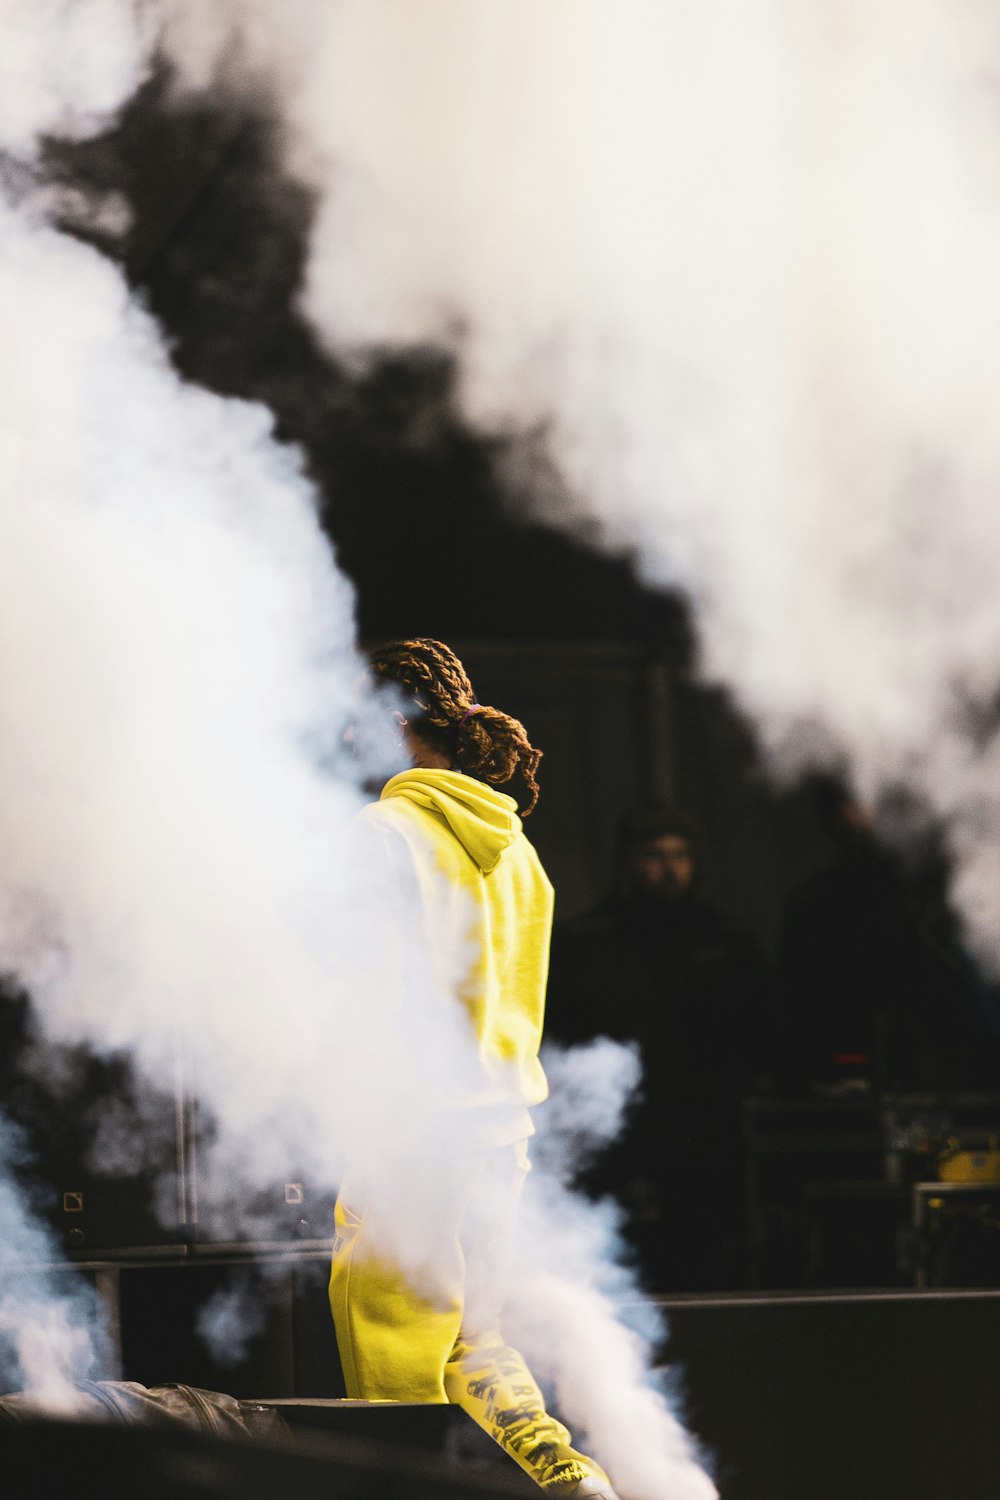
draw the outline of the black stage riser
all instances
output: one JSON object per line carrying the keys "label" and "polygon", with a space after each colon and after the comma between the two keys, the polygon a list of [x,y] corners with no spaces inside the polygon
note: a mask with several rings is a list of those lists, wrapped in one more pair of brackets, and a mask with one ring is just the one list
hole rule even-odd
{"label": "black stage riser", "polygon": [[1000,1488],[1000,1293],[915,1293],[910,1295],[728,1300],[666,1303],[671,1333],[668,1355],[683,1373],[689,1424],[715,1454],[724,1500],[997,1500]]}
{"label": "black stage riser", "polygon": [[408,1458],[401,1449],[330,1437],[318,1452],[297,1452],[202,1437],[182,1431],[51,1422],[22,1424],[0,1430],[0,1473],[5,1500],[53,1500],[54,1496],[72,1496],[74,1500],[237,1500],[480,1500],[523,1494],[514,1464],[512,1485],[505,1474],[465,1472],[455,1464],[423,1452]]}

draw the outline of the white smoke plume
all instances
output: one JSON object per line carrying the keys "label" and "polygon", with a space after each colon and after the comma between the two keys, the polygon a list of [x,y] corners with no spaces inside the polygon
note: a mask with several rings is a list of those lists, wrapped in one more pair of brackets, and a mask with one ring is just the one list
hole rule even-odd
{"label": "white smoke plume", "polygon": [[613,1476],[616,1489],[626,1496],[667,1496],[671,1500],[711,1500],[716,1491],[703,1466],[705,1460],[671,1408],[649,1363],[650,1338],[657,1331],[646,1318],[638,1330],[628,1326],[615,1295],[557,1261],[557,1249],[569,1252],[569,1265],[581,1260],[581,1244],[594,1256],[609,1253],[611,1246],[593,1246],[594,1215],[569,1196],[561,1205],[561,1233],[556,1246],[550,1238],[554,1216],[550,1200],[544,1215],[552,1269],[519,1279],[507,1317],[511,1338],[527,1351],[535,1377],[552,1382],[559,1407],[581,1447],[597,1455]]}
{"label": "white smoke plume", "polygon": [[252,1278],[237,1276],[229,1285],[216,1289],[199,1310],[195,1323],[198,1334],[218,1363],[224,1366],[235,1366],[245,1358],[252,1340],[263,1330],[266,1320],[266,1288]]}
{"label": "white smoke plume", "polygon": [[[46,224],[46,192],[26,193],[34,143],[44,135],[97,129],[144,75],[143,6],[41,6],[22,16],[23,106],[5,127],[11,192],[0,200],[0,308],[6,333],[0,363],[0,695],[5,719],[0,744],[0,967],[28,986],[46,1034],[70,1056],[77,1042],[114,1054],[127,1049],[156,1086],[169,1091],[182,1065],[215,1118],[208,1177],[237,1183],[233,1233],[246,1228],[239,1199],[294,1173],[333,1186],[348,1167],[381,1192],[397,1255],[419,1264],[422,1224],[434,1223],[434,1174],[391,1172],[403,1124],[409,1163],[436,1160],[440,1115],[475,1079],[474,1049],[456,1007],[435,1003],[469,955],[442,953],[402,1018],[385,1001],[397,992],[403,929],[386,926],[384,884],[347,835],[363,766],[347,769],[339,733],[359,704],[350,590],[331,560],[297,456],[273,442],[268,412],[184,386],[172,372],[156,325],[131,302],[119,272],[95,252]],[[1,1315],[23,1379],[48,1404],[62,1406],[83,1366],[82,1335],[40,1281],[28,1296],[6,1297]],[[574,1301],[595,1337],[616,1327],[611,1300],[587,1286],[602,1274],[583,1251],[605,1246],[575,1235]],[[93,1150],[121,1170],[143,1164],[128,1107],[109,1117]],[[53,89],[33,91],[29,79],[59,52],[63,16],[86,59],[79,98],[71,71],[52,68]],[[233,1301],[206,1310],[204,1331],[233,1350],[248,1332]],[[610,1453],[627,1443],[627,1423],[611,1442],[592,1394],[574,1405]],[[43,1239],[20,1229],[10,1240],[29,1261],[52,1255]],[[30,1224],[24,1202],[10,1197],[8,1219]],[[638,1349],[630,1346],[629,1381],[644,1381]],[[670,1467],[698,1473],[678,1447]]]}
{"label": "white smoke plume", "polygon": [[[417,1135],[434,1102],[435,1076],[388,1005],[396,951],[383,919],[386,891],[346,838],[366,766],[351,762],[340,737],[350,717],[368,714],[358,692],[351,589],[335,567],[298,454],[275,443],[268,411],[185,386],[172,371],[158,328],[131,300],[120,272],[94,251],[44,222],[45,195],[25,193],[43,135],[99,129],[145,75],[149,7],[77,4],[15,8],[5,62],[22,105],[5,120],[7,194],[0,193],[0,612],[0,703],[0,973],[14,973],[30,991],[46,1035],[56,1043],[130,1052],[153,1083],[169,1093],[182,1063],[217,1123],[205,1173],[256,1186],[305,1175],[330,1188],[363,1150],[376,1162],[391,1151],[402,1115]],[[445,1076],[462,1079],[473,1047],[452,1011],[439,1005],[433,1017],[410,1017]],[[386,772],[398,768],[399,747],[382,748],[375,725],[358,737]],[[123,1163],[121,1118],[96,1138],[95,1152]],[[79,70],[62,65],[62,23],[81,54]],[[41,1364],[22,1360],[22,1371],[34,1381]],[[12,1299],[3,1314],[11,1328],[18,1308]],[[39,1321],[26,1309],[24,1339]]]}
{"label": "white smoke plume", "polygon": [[[169,1088],[182,1056],[217,1119],[213,1173],[250,1184],[281,1180],[292,1166],[330,1184],[360,1165],[393,1201],[400,1254],[420,1261],[420,1218],[433,1217],[433,1181],[402,1183],[387,1170],[402,1120],[411,1152],[425,1132],[431,1160],[439,1108],[470,1079],[469,1042],[453,1012],[433,1002],[464,955],[448,954],[427,981],[427,1002],[406,1026],[382,1003],[400,955],[385,938],[379,873],[360,864],[345,829],[360,800],[357,772],[346,774],[338,731],[358,709],[350,590],[334,568],[296,455],[274,443],[266,411],[184,386],[171,371],[157,328],[129,299],[119,273],[96,253],[47,226],[44,194],[0,202],[0,303],[5,329],[0,388],[0,634],[5,642],[0,681],[6,728],[0,744],[0,964],[28,984],[50,1037],[131,1052],[156,1083]],[[633,1499],[713,1493],[675,1420],[653,1387],[642,1341],[619,1324],[614,1305],[628,1283],[608,1269],[608,1225],[572,1202],[557,1178],[549,1196],[562,1226],[563,1266],[541,1260],[523,1292],[530,1357],[542,1345],[566,1410],[589,1434],[598,1457],[620,1466]],[[17,90],[2,140],[26,178],[33,142],[46,133],[79,136],[100,127],[144,76],[157,6],[110,4],[14,8],[25,46],[13,49]],[[20,1341],[25,1378],[64,1392],[77,1354],[33,1362],[38,1317],[18,1305],[4,1315]],[[187,12],[186,57],[211,77],[215,47],[238,8],[204,6]],[[266,41],[270,24],[319,23],[323,11],[305,5],[247,9]],[[289,129],[289,147],[301,169],[320,170],[329,139]],[[319,82],[291,44],[276,56],[284,88]],[[57,31],[68,16],[73,47],[87,58],[79,95]],[[608,1346],[582,1380],[584,1354]],[[114,1122],[104,1149],[121,1148]],[[561,1243],[535,1227],[537,1245]]]}
{"label": "white smoke plume", "polygon": [[35,1214],[16,1169],[24,1169],[25,1148],[19,1132],[0,1116],[0,1359],[0,1372],[10,1375],[32,1394],[34,1405],[52,1415],[71,1413],[78,1404],[74,1381],[101,1376],[104,1351],[101,1332],[83,1285],[68,1284],[49,1269],[58,1258],[56,1245]]}
{"label": "white smoke plume", "polygon": [[58,0],[3,0],[0,11],[6,42],[0,54],[0,148],[24,159],[34,152],[41,136],[55,136],[65,139],[87,139],[109,124],[149,71],[155,32],[152,14],[137,0],[92,0],[86,5]]}
{"label": "white smoke plume", "polygon": [[535,1377],[552,1385],[557,1403],[580,1445],[597,1453],[623,1495],[708,1500],[716,1493],[702,1466],[703,1459],[666,1400],[664,1379],[650,1364],[668,1330],[656,1305],[640,1300],[636,1283],[622,1256],[620,1208],[611,1199],[595,1205],[572,1190],[575,1179],[600,1149],[620,1135],[626,1110],[641,1082],[638,1049],[601,1038],[570,1051],[548,1046],[542,1054],[552,1096],[539,1110],[520,1236],[521,1260],[505,1315],[505,1335],[526,1353]]}
{"label": "white smoke plume", "polygon": [[[421,1101],[436,1078],[417,1072],[411,1038],[379,998],[391,994],[398,955],[385,932],[379,871],[358,866],[346,826],[363,799],[339,738],[357,700],[351,591],[335,568],[296,454],[273,443],[267,411],[183,386],[170,369],[155,326],[128,298],[119,273],[92,250],[1,205],[0,299],[6,335],[0,396],[5,499],[0,518],[0,619],[5,646],[0,675],[6,729],[0,744],[0,961],[30,988],[50,1038],[127,1050],[168,1091],[181,1053],[220,1124],[217,1171],[251,1163],[255,1182],[287,1178],[291,1165],[334,1183],[361,1140],[376,1159],[395,1134],[397,1109],[419,1126]],[[470,1043],[440,1008],[419,1023],[444,1076],[461,1077]]]}
{"label": "white smoke plume", "polygon": [[628,1108],[637,1096],[641,1083],[641,1065],[638,1043],[622,1044],[601,1036],[586,1044],[568,1050],[550,1042],[543,1047],[542,1060],[552,1091],[539,1112],[539,1133],[533,1153],[534,1163],[553,1180],[567,1186],[594,1160],[601,1150],[620,1136]]}
{"label": "white smoke plume", "polygon": [[732,685],[780,770],[845,754],[863,796],[902,779],[946,820],[957,861],[956,894],[977,948],[1000,965],[1000,744],[995,727],[1000,611],[999,465],[993,435],[1000,345],[999,16],[977,0],[750,0],[684,5],[678,0],[496,0],[323,0],[287,5],[245,0],[196,7],[168,0],[169,40],[191,76],[208,77],[223,50],[228,78],[240,76],[239,50],[221,45],[228,25],[242,26],[244,72],[271,79],[287,127],[290,161],[322,190],[304,305],[339,352],[432,341],[459,351],[466,411],[481,426],[544,436],[564,486],[539,486],[534,502],[549,520],[572,527],[586,515],[610,548],[630,550],[647,579],[683,588],[694,602],[704,673]]}

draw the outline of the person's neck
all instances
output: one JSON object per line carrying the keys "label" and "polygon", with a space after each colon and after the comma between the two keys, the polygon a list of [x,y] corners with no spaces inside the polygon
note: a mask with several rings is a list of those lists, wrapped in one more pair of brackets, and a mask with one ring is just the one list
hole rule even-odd
{"label": "person's neck", "polygon": [[405,736],[406,747],[409,752],[413,768],[422,769],[449,770],[453,768],[449,758],[439,749],[408,727]]}
{"label": "person's neck", "polygon": [[413,769],[428,769],[449,770],[454,769],[447,758],[434,752],[413,758]]}

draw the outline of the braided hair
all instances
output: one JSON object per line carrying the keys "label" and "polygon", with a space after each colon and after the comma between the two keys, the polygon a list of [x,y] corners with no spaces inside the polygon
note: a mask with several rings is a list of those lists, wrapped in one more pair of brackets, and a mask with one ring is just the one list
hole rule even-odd
{"label": "braided hair", "polygon": [[416,706],[418,716],[415,726],[419,734],[437,749],[459,770],[492,784],[505,784],[519,771],[528,790],[530,800],[521,815],[527,817],[537,804],[539,789],[536,775],[542,752],[531,745],[522,723],[490,706],[478,705],[465,667],[447,645],[428,637],[390,642],[373,650],[368,659],[374,682],[397,683]]}

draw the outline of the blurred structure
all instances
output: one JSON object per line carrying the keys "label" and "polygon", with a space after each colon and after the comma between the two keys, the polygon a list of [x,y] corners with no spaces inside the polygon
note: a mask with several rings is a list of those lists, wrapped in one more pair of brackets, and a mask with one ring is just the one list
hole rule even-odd
{"label": "blurred structure", "polygon": [[[892,847],[878,834],[875,810],[864,806],[838,781],[823,779],[816,786],[817,809],[834,851],[833,862],[793,888],[785,903],[778,969],[787,1079],[795,1091],[823,1085],[862,1089],[929,1090],[987,1085],[997,1079],[998,1039],[989,1028],[990,1000],[983,978],[962,944],[959,926],[947,898],[948,866],[932,830],[922,829],[901,846]],[[903,828],[913,812],[902,793],[883,815]]]}
{"label": "blurred structure", "polygon": [[[755,1285],[775,1286],[1000,1285],[1000,1232],[995,1213],[995,1192],[975,1190],[974,1156],[993,1161],[990,1145],[1000,1127],[1000,1063],[993,994],[965,949],[947,895],[948,861],[920,809],[902,791],[877,810],[862,805],[839,779],[825,776],[812,783],[817,815],[833,855],[824,866],[793,887],[785,903],[778,963],[776,1072],[780,1096],[747,1101],[748,1186]],[[971,1172],[965,1183],[941,1184],[939,1178]],[[895,835],[891,845],[879,832],[887,826]]]}

